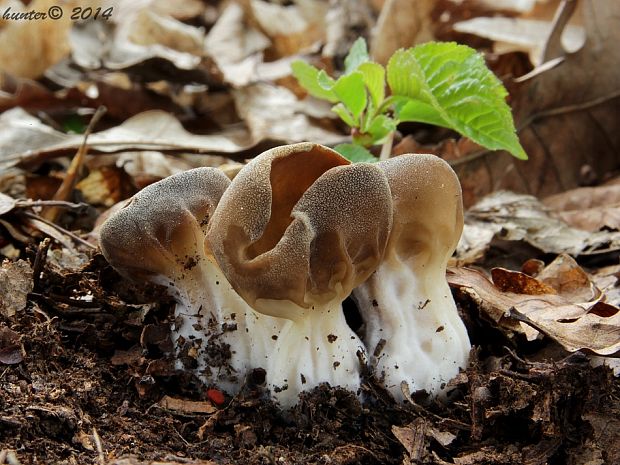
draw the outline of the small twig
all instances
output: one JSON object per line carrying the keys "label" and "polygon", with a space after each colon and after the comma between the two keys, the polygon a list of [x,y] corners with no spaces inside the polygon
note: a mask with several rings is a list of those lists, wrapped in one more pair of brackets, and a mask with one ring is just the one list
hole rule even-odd
{"label": "small twig", "polygon": [[175,432],[183,442],[186,446],[190,446],[191,445],[180,433],[177,429],[173,427],[173,429]]}
{"label": "small twig", "polygon": [[102,445],[101,439],[96,429],[96,428],[93,427],[92,433],[98,455],[99,462],[101,465],[105,465],[106,463],[105,456]]}
{"label": "small twig", "polygon": [[382,161],[386,160],[390,158],[392,152],[392,148],[394,139],[395,131],[391,131],[388,135],[385,141],[382,146],[379,159]]}
{"label": "small twig", "polygon": [[21,199],[16,199],[15,208],[47,207],[58,207],[77,210],[87,208],[89,205],[86,203],[75,203],[59,200],[43,200]]}
{"label": "small twig", "polygon": [[51,242],[50,238],[45,238],[39,245],[37,251],[33,267],[33,289],[36,290],[38,289],[40,280],[40,276],[47,257],[47,252],[50,246]]}
{"label": "small twig", "polygon": [[563,0],[561,4],[556,11],[551,30],[544,46],[542,56],[542,61],[543,63],[555,58],[559,57],[565,54],[565,51],[562,45],[561,38],[565,28],[573,14],[577,6],[577,0]]}
{"label": "small twig", "polygon": [[538,119],[575,112],[582,111],[596,106],[618,97],[620,97],[620,88],[607,94],[589,101],[578,104],[573,104],[542,111],[531,115],[518,127],[517,132],[520,132]]}
{"label": "small twig", "polygon": [[75,241],[91,249],[96,249],[96,247],[78,236],[72,232],[63,228],[60,226],[50,221],[45,219],[38,215],[28,212],[23,212],[22,214],[34,220],[37,220],[51,227],[68,236]]}
{"label": "small twig", "polygon": [[[107,110],[104,106],[100,106],[95,113],[84,133],[83,141],[76,154],[73,158],[61,185],[52,199],[56,201],[66,201],[73,190],[88,151],[87,140],[93,129],[98,122]],[[43,210],[41,216],[47,220],[54,222],[59,214],[59,207],[48,207]]]}

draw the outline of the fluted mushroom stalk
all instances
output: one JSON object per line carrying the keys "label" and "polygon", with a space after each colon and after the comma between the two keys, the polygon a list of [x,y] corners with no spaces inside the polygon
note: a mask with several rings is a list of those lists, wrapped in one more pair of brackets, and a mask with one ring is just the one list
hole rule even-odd
{"label": "fluted mushroom stalk", "polygon": [[259,313],[288,319],[289,323],[283,328],[267,367],[267,382],[275,397],[284,407],[296,403],[299,393],[325,382],[355,391],[360,387],[360,371],[357,353],[363,350],[363,344],[346,323],[341,302],[376,269],[383,255],[391,224],[391,198],[388,183],[382,170],[371,164],[352,165],[333,150],[316,144],[304,143],[272,149],[258,156],[239,172],[214,212],[207,236],[213,254],[236,291]]}
{"label": "fluted mushroom stalk", "polygon": [[440,393],[448,381],[456,375],[467,363],[470,345],[465,326],[459,316],[445,276],[447,264],[458,243],[463,227],[463,210],[460,184],[454,172],[447,163],[433,155],[404,155],[377,163],[387,176],[393,200],[394,215],[391,233],[383,262],[370,278],[353,291],[353,295],[365,324],[364,340],[377,376],[397,400],[404,400],[401,383],[406,382],[410,391],[424,390],[433,395]]}
{"label": "fluted mushroom stalk", "polygon": [[248,369],[264,365],[281,325],[276,319],[255,313],[234,291],[217,265],[205,253],[205,231],[212,213],[230,182],[222,172],[214,168],[199,168],[168,177],[143,189],[122,209],[110,217],[102,226],[100,232],[100,243],[103,254],[112,266],[122,275],[135,280],[145,280],[165,286],[177,302],[172,334],[176,349],[177,369],[192,369],[204,383],[217,385],[231,394],[237,391]]}

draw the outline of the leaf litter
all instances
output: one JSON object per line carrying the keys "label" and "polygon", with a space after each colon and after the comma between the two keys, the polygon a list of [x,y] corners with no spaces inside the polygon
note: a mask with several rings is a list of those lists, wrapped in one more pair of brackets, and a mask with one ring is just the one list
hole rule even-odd
{"label": "leaf litter", "polygon": [[[444,1],[425,2],[421,22],[406,40],[389,34],[408,25],[397,1],[331,2],[312,1],[284,2],[167,2],[152,0],[147,11],[132,2],[119,2],[111,23],[48,24],[48,37],[59,37],[57,53],[39,61],[36,48],[26,50],[2,81],[0,131],[0,254],[11,259],[0,268],[0,463],[95,463],[99,464],[194,463],[477,464],[620,463],[619,383],[606,366],[617,367],[620,290],[614,184],[563,192],[569,187],[601,180],[599,161],[612,170],[607,151],[614,137],[601,138],[587,149],[603,146],[605,155],[601,160],[541,157],[536,145],[549,142],[555,118],[540,119],[526,87],[553,86],[553,79],[542,71],[522,90],[510,90],[530,125],[526,131],[541,130],[541,138],[524,137],[531,170],[556,174],[551,182],[533,178],[526,190],[500,155],[481,164],[475,143],[423,127],[404,128],[400,143],[444,155],[460,172],[468,206],[465,233],[448,277],[474,346],[471,365],[450,383],[450,403],[428,402],[421,393],[412,393],[404,406],[393,403],[370,375],[363,384],[363,403],[349,392],[323,386],[303,396],[296,408],[284,412],[263,397],[264,370],[256,369],[236,397],[225,396],[174,369],[168,329],[174,303],[159,287],[134,284],[118,276],[91,246],[106,208],[124,200],[145,185],[192,166],[220,166],[232,177],[243,161],[278,143],[310,139],[336,144],[347,137],[326,106],[306,95],[290,79],[290,62],[303,56],[332,72],[360,33],[367,36],[378,18],[381,24],[370,46],[377,58],[428,37],[470,40],[470,46],[490,46],[450,29],[460,19],[497,15],[494,6]],[[104,102],[110,110],[89,136],[87,153],[55,222],[40,219],[62,183],[84,137],[69,128],[85,128],[96,108]],[[605,112],[614,90],[602,85],[594,98],[605,97],[590,113],[608,136],[614,113]],[[587,35],[614,33],[585,3],[583,27]],[[603,52],[586,44],[575,54],[565,56],[562,66],[570,70]],[[531,196],[503,191],[482,197],[503,184],[534,194],[559,194],[541,201]],[[0,33],[17,41],[26,32],[43,41],[45,30],[11,32],[5,27]],[[504,49],[495,64],[515,69],[519,62]],[[600,80],[609,83],[616,66],[601,68]],[[561,152],[571,142],[551,143],[552,155]],[[571,85],[576,89],[588,81],[580,74]],[[580,114],[554,117],[577,123]],[[566,95],[547,91],[552,101]],[[0,58],[17,53],[7,46]],[[276,27],[283,17],[292,27]]]}

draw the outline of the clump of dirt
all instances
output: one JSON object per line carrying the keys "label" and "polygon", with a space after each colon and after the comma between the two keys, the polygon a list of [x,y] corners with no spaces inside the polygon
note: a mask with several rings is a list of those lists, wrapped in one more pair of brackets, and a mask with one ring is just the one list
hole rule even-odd
{"label": "clump of dirt", "polygon": [[20,336],[0,349],[18,351],[23,357],[3,359],[0,374],[0,442],[3,449],[13,449],[21,463],[135,464],[156,461],[167,463],[328,464],[383,464],[440,463],[537,464],[618,463],[619,387],[607,368],[592,368],[583,354],[562,354],[549,361],[529,361],[552,345],[542,343],[535,349],[505,348],[505,339],[477,317],[468,302],[461,302],[477,350],[473,350],[471,366],[451,383],[450,403],[428,402],[416,392],[406,405],[395,404],[369,375],[359,397],[348,391],[323,386],[302,395],[298,406],[285,412],[266,398],[263,388],[265,371],[255,369],[239,396],[222,398],[219,391],[205,389],[198,381],[172,368],[168,328],[173,303],[155,286],[135,286],[118,276],[98,254],[78,269],[65,269],[46,262],[25,310],[9,318],[0,318],[0,326]]}

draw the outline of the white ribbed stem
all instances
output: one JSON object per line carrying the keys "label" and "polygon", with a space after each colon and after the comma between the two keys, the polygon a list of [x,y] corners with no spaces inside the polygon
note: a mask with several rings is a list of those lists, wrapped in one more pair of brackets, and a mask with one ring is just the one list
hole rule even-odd
{"label": "white ribbed stem", "polygon": [[322,307],[306,310],[299,307],[290,310],[295,313],[295,320],[287,322],[280,334],[274,351],[269,358],[267,373],[267,383],[274,397],[284,407],[290,407],[296,403],[300,392],[310,390],[322,383],[328,383],[332,386],[340,386],[356,393],[360,387],[360,369],[357,352],[363,350],[363,343],[348,326],[343,313],[340,299]]}
{"label": "white ribbed stem", "polygon": [[393,255],[386,259],[369,280],[354,290],[353,294],[366,326],[364,340],[377,376],[397,400],[404,400],[400,382],[408,382],[410,393],[423,389],[433,395],[439,394],[450,379],[457,375],[460,368],[466,367],[470,346],[466,329],[458,314],[456,306],[445,278],[445,266],[423,266],[416,271]]}

